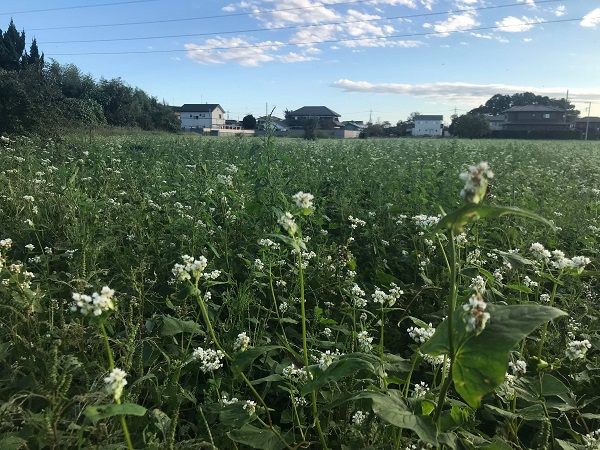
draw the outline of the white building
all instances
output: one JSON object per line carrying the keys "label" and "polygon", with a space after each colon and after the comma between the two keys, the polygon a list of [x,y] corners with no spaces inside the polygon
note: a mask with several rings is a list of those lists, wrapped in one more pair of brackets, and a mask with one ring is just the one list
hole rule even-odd
{"label": "white building", "polygon": [[225,129],[225,110],[218,104],[185,104],[178,109],[180,114],[181,125],[182,129],[189,131],[191,128],[203,129]]}
{"label": "white building", "polygon": [[443,136],[443,115],[418,115],[414,117],[414,126],[412,130],[412,136]]}

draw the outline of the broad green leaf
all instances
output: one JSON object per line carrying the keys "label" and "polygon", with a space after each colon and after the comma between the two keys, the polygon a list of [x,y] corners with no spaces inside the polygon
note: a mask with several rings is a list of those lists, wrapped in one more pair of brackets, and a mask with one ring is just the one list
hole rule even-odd
{"label": "broad green leaf", "polygon": [[372,399],[372,412],[386,422],[400,428],[412,430],[418,435],[421,440],[431,444],[437,445],[437,428],[432,418],[427,415],[417,415],[412,412],[401,395],[400,391],[390,391],[388,395],[378,392],[364,392],[360,397]]}
{"label": "broad green leaf", "polygon": [[119,404],[113,403],[115,404],[109,404],[92,406],[88,406],[83,412],[88,419],[95,423],[99,420],[115,416],[129,415],[140,416],[144,416],[147,410],[147,409],[140,405],[132,403],[125,403]]}
{"label": "broad green leaf", "polygon": [[245,402],[237,402],[224,406],[219,412],[219,420],[221,424],[227,427],[236,428],[241,428],[252,420],[252,418],[244,408]]}
{"label": "broad green leaf", "polygon": [[488,445],[484,447],[480,447],[484,450],[513,450],[513,447],[504,441],[499,437],[495,437],[492,442]]}
{"label": "broad green leaf", "polygon": [[505,252],[499,250],[495,250],[495,252],[502,256],[505,260],[511,264],[513,268],[519,268],[528,265],[533,265],[534,262],[516,253]]}
{"label": "broad green leaf", "polygon": [[438,231],[446,229],[452,230],[456,233],[462,232],[464,225],[472,221],[482,218],[494,218],[509,214],[518,215],[539,221],[553,228],[555,226],[549,221],[534,213],[514,207],[503,207],[469,203],[463,206],[457,210],[443,217],[438,223],[433,231]]}
{"label": "broad green leaf", "polygon": [[272,345],[268,346],[265,346],[250,348],[242,352],[238,352],[234,357],[233,362],[233,367],[238,373],[241,372],[247,368],[259,357],[265,355],[269,352],[276,349],[280,349],[284,347],[276,345]]}
{"label": "broad green leaf", "polygon": [[235,442],[240,443],[255,449],[268,450],[279,450],[286,447],[284,443],[280,440],[272,430],[268,429],[261,429],[249,424],[245,424],[241,429],[231,431],[227,433],[228,437]]}
{"label": "broad green leaf", "polygon": [[204,332],[197,323],[191,320],[185,321],[169,316],[163,316],[162,318],[163,326],[161,332],[161,336],[172,336],[181,333],[191,333],[203,335],[205,334]]}
{"label": "broad green leaf", "polygon": [[[461,315],[462,311],[460,307],[454,312],[453,337],[456,348],[452,368],[452,377],[456,390],[473,409],[479,407],[483,395],[491,392],[504,381],[508,360],[508,354],[514,345],[547,321],[566,315],[563,311],[550,307],[538,305],[522,305],[500,306],[488,304],[487,310],[491,317],[484,331],[479,335],[467,334]],[[448,339],[448,320],[446,319],[438,328],[430,340],[422,346],[422,351],[433,356],[450,353]]]}
{"label": "broad green leaf", "polygon": [[339,359],[330,366],[324,372],[317,372],[311,382],[306,384],[301,390],[301,395],[303,396],[310,392],[319,388],[331,382],[337,381],[346,377],[356,375],[357,372],[361,370],[367,370],[371,372],[375,370],[373,364],[363,358],[355,357],[349,355]]}
{"label": "broad green leaf", "polygon": [[555,443],[558,447],[558,449],[563,450],[575,450],[577,449],[567,442],[563,440],[556,438],[554,441]]}
{"label": "broad green leaf", "polygon": [[4,450],[13,450],[28,449],[27,440],[17,436],[13,435],[3,437],[0,441],[0,448]]}
{"label": "broad green leaf", "polygon": [[523,408],[513,412],[491,405],[485,405],[485,409],[500,417],[511,420],[522,419],[530,421],[540,421],[545,419],[546,415],[543,406],[540,404],[536,404],[528,407]]}

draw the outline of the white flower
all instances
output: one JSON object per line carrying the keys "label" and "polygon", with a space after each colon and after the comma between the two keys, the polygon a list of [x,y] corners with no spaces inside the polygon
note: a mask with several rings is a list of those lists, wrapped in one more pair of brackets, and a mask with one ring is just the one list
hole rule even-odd
{"label": "white flower", "polygon": [[570,261],[570,267],[577,269],[578,272],[581,273],[586,265],[590,264],[591,260],[589,258],[582,256],[574,256]]}
{"label": "white flower", "polygon": [[357,338],[360,349],[365,353],[371,351],[373,338],[369,336],[367,331],[362,331],[358,333]]}
{"label": "white flower", "polygon": [[545,249],[543,245],[537,242],[536,242],[531,245],[530,250],[537,259],[542,260],[548,261],[551,256],[551,253],[547,250]]}
{"label": "white flower", "polygon": [[252,416],[255,412],[257,407],[257,403],[251,400],[247,400],[243,407],[243,409],[247,411],[249,416]]}
{"label": "white flower", "polygon": [[590,341],[586,339],[582,341],[573,340],[567,345],[567,349],[565,353],[567,358],[571,360],[584,359],[587,352],[591,347]]}
{"label": "white flower", "polygon": [[512,371],[514,376],[521,377],[525,375],[526,373],[527,365],[525,361],[523,360],[518,360],[515,362],[509,362],[509,367],[510,367]]}
{"label": "white flower", "polygon": [[248,334],[245,332],[239,333],[234,343],[234,350],[238,350],[242,352],[246,350],[249,346],[250,342],[250,337],[246,335]]}
{"label": "white flower", "polygon": [[254,266],[258,271],[262,271],[264,268],[264,264],[261,260],[257,258],[254,262]]}
{"label": "white flower", "polygon": [[435,329],[430,322],[427,327],[411,327],[407,329],[409,336],[418,344],[422,344],[428,341],[432,337],[435,332]]}
{"label": "white flower", "polygon": [[296,235],[297,227],[293,216],[290,212],[286,212],[279,218],[278,223],[292,236]]}
{"label": "white flower", "polygon": [[313,209],[313,204],[312,202],[314,198],[315,197],[311,194],[300,191],[296,194],[292,196],[292,198],[295,202],[298,207],[304,209]]}
{"label": "white flower", "polygon": [[412,394],[412,397],[416,398],[420,398],[425,397],[426,393],[429,391],[429,387],[425,382],[421,381],[420,383],[416,384],[414,390]]}
{"label": "white flower", "polygon": [[366,224],[366,222],[360,219],[356,218],[352,217],[354,216],[349,216],[348,219],[351,223],[350,227],[353,229],[355,229],[359,226],[364,227]]}
{"label": "white flower", "polygon": [[335,355],[329,350],[327,350],[327,351],[321,354],[319,361],[319,368],[323,371],[327,369],[334,361],[335,359]]}
{"label": "white flower", "polygon": [[223,365],[222,361],[224,357],[224,353],[220,350],[206,349],[199,347],[193,351],[193,359],[200,361],[200,368],[204,373],[209,372],[215,371],[222,367]]}
{"label": "white flower", "polygon": [[33,251],[35,247],[33,244],[28,244],[24,247],[30,251]]}
{"label": "white flower", "polygon": [[475,166],[470,166],[466,172],[460,174],[460,178],[465,182],[465,187],[460,191],[460,196],[470,203],[479,203],[480,201],[485,195],[488,183],[487,178],[493,178],[494,174],[489,168],[487,162],[481,162]]}
{"label": "white flower", "polygon": [[368,416],[365,412],[358,410],[360,411],[356,411],[352,417],[352,424],[355,426],[359,426],[363,424],[366,420]]}
{"label": "white flower", "polygon": [[174,276],[176,281],[182,281],[189,280],[193,277],[198,280],[201,277],[203,272],[207,265],[207,260],[204,256],[200,256],[198,260],[193,257],[188,255],[182,255],[183,264],[175,264],[172,270]]}
{"label": "white flower", "polygon": [[594,431],[583,436],[583,439],[585,443],[585,450],[598,450],[600,447],[600,429],[598,429]]}
{"label": "white flower", "polygon": [[548,303],[550,300],[550,295],[546,293],[540,295],[540,301],[546,303]]}
{"label": "white flower", "polygon": [[118,368],[114,368],[111,372],[108,377],[103,378],[105,383],[107,391],[113,395],[115,401],[119,401],[122,394],[124,388],[127,384],[127,380],[124,378],[128,375],[124,371]]}
{"label": "white flower", "polygon": [[469,287],[469,288],[477,291],[478,292],[483,292],[485,289],[486,281],[482,276],[478,275],[476,277],[471,279],[471,283]]}
{"label": "white flower", "polygon": [[101,289],[101,293],[94,292],[91,296],[83,294],[75,293],[72,294],[72,298],[74,302],[71,307],[72,312],[76,312],[79,308],[79,312],[85,316],[91,313],[95,316],[99,316],[103,313],[114,309],[114,300],[113,302],[114,291],[106,286]]}
{"label": "white flower", "polygon": [[465,317],[467,324],[467,331],[474,331],[476,334],[480,334],[484,329],[488,320],[490,319],[490,314],[485,311],[487,305],[480,294],[478,293],[472,295],[468,304],[463,305],[463,310],[466,312]]}

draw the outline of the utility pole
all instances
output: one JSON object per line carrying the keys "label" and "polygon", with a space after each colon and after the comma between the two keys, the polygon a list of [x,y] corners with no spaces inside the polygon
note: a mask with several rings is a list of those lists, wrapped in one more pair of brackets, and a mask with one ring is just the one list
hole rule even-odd
{"label": "utility pole", "polygon": [[589,102],[588,111],[587,121],[586,124],[585,139],[587,142],[588,137],[588,133],[590,120],[591,106],[591,104],[593,103]]}

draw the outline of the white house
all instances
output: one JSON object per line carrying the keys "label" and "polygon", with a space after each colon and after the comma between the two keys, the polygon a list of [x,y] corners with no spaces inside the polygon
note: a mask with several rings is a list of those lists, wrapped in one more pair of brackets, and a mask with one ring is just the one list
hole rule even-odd
{"label": "white house", "polygon": [[412,130],[412,136],[443,136],[443,115],[415,115],[414,118],[414,126]]}
{"label": "white house", "polygon": [[212,129],[225,129],[225,110],[218,104],[185,104],[179,108],[181,124],[182,129],[189,130],[193,128]]}

